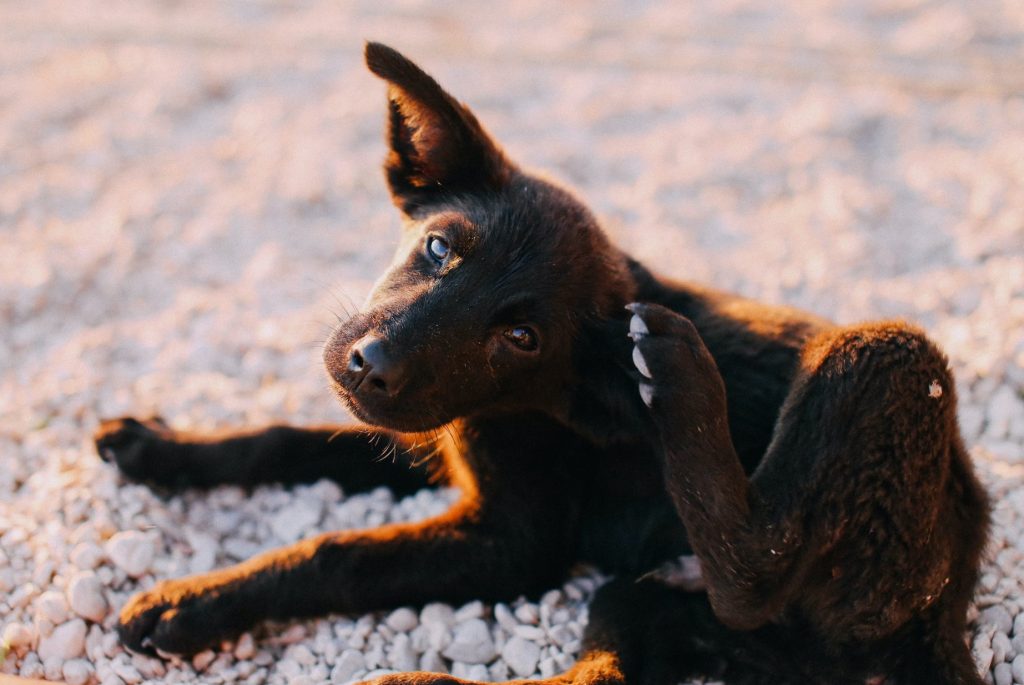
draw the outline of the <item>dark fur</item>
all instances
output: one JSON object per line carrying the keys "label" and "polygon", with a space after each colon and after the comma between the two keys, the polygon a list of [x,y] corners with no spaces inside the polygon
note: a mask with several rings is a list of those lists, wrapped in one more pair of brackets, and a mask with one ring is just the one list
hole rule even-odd
{"label": "dark fur", "polygon": [[[574,562],[590,562],[618,577],[598,592],[590,611],[584,656],[574,669],[546,683],[668,683],[693,675],[719,676],[731,683],[980,683],[965,642],[965,617],[985,540],[988,505],[959,436],[953,381],[943,354],[919,330],[898,321],[841,328],[809,315],[658,277],[610,244],[589,212],[570,193],[509,163],[471,114],[410,61],[385,46],[369,44],[368,67],[389,83],[387,179],[405,224],[397,259],[363,310],[337,329],[324,349],[325,364],[345,405],[375,429],[305,429],[278,427],[217,437],[174,432],[161,423],[124,419],[103,423],[96,444],[131,478],[167,486],[204,486],[334,478],[349,492],[386,484],[401,494],[440,481],[462,488],[463,498],[448,514],[426,522],[323,535],[210,574],[163,582],[131,599],[120,614],[119,635],[131,649],[194,653],[261,620],[372,610],[431,601],[504,600],[540,592],[563,580]],[[648,572],[692,550],[701,559],[707,592],[684,590],[670,582],[671,572]],[[628,329],[630,304],[649,332],[634,337],[652,380],[633,367]],[[436,673],[382,677],[378,683],[454,683],[456,679]],[[441,265],[424,252],[428,233],[447,239],[453,254]],[[522,324],[536,330],[539,349],[519,349],[505,333]],[[394,461],[379,461],[381,436],[398,447]],[[445,441],[426,441],[421,434],[446,424]],[[638,381],[649,386],[650,408],[640,399]]]}

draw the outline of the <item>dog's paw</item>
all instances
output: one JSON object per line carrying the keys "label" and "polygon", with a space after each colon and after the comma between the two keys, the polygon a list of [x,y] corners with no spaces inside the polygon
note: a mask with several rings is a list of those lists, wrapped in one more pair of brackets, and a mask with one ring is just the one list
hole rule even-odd
{"label": "dog's paw", "polygon": [[221,621],[227,607],[216,605],[227,593],[215,583],[208,582],[209,575],[162,581],[148,590],[132,596],[120,612],[116,628],[121,641],[129,651],[151,655],[166,654],[187,656],[195,654],[229,636]]}
{"label": "dog's paw", "polygon": [[682,555],[676,559],[665,563],[654,570],[642,576],[638,581],[647,580],[653,580],[667,586],[691,592],[706,590],[706,586],[703,576],[700,560],[694,555]]}
{"label": "dog's paw", "polygon": [[639,375],[638,388],[641,399],[647,407],[655,411],[672,408],[673,403],[685,405],[673,408],[685,411],[694,408],[694,402],[709,401],[717,406],[718,400],[724,405],[724,387],[715,362],[696,329],[690,320],[660,305],[639,303],[632,303],[626,307],[632,314],[629,327],[629,336],[634,342],[632,361]]}
{"label": "dog's paw", "polygon": [[114,463],[125,476],[136,481],[164,483],[174,473],[173,464],[169,463],[170,455],[165,447],[173,442],[174,433],[159,416],[143,420],[128,417],[102,421],[93,436],[97,452],[104,461]]}

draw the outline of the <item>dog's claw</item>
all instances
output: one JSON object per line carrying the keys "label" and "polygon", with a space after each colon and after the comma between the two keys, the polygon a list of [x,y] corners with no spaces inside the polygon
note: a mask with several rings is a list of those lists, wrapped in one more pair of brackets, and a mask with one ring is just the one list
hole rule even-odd
{"label": "dog's claw", "polygon": [[638,315],[634,314],[630,319],[629,330],[629,337],[634,340],[634,341],[643,336],[649,334],[649,330],[646,324]]}
{"label": "dog's claw", "polygon": [[635,366],[641,375],[649,379],[653,378],[652,374],[639,348],[634,346],[632,354],[632,359]]}
{"label": "dog's claw", "polygon": [[652,406],[654,391],[653,386],[647,383],[641,382],[639,385],[639,391],[641,398],[646,406],[649,408]]}

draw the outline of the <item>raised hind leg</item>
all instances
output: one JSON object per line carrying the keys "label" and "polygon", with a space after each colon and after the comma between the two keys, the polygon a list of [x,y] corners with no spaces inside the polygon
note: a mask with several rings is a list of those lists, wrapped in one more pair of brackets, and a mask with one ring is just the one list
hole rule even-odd
{"label": "raised hind leg", "polygon": [[[713,359],[690,321],[657,305],[634,305],[635,362],[644,378],[639,389],[661,436],[667,484],[703,567],[709,598],[717,618],[730,627],[750,631],[768,623],[805,625],[808,637],[836,647],[836,653],[850,655],[848,664],[835,659],[836,668],[868,678],[900,668],[900,655],[883,647],[940,600],[963,607],[972,590],[985,529],[986,502],[961,445],[956,425],[954,387],[945,359],[921,333],[899,322],[834,330],[809,341],[765,458],[750,479],[745,476],[731,441],[726,412],[725,389]],[[926,623],[922,641],[931,633],[962,634],[964,615],[946,612],[938,624]],[[938,682],[982,682],[973,674],[961,674]],[[870,643],[878,649],[857,650]]]}

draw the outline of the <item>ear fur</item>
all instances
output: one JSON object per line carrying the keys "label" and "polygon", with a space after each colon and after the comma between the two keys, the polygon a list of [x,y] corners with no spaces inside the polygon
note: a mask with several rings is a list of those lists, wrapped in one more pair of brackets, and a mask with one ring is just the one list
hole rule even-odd
{"label": "ear fur", "polygon": [[419,208],[436,202],[446,194],[501,187],[509,179],[513,168],[470,111],[441,88],[435,80],[398,52],[380,43],[368,42],[365,49],[366,63],[371,72],[388,82],[389,113],[387,139],[390,148],[384,166],[394,203],[411,216]]}

